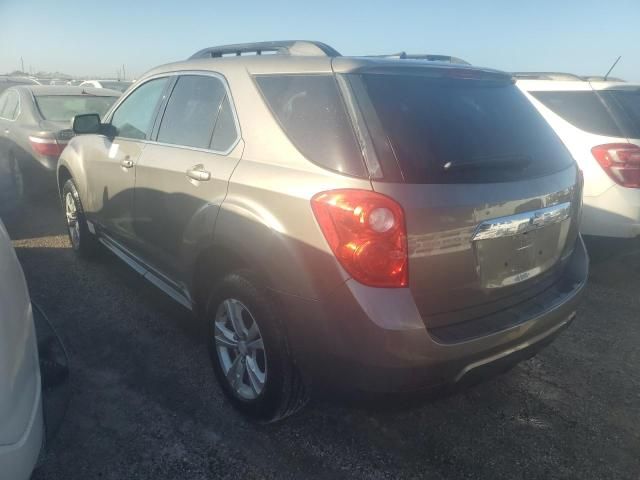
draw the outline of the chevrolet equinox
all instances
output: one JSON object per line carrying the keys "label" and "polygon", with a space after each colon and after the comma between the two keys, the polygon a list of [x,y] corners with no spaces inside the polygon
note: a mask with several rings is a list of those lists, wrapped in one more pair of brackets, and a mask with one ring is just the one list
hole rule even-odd
{"label": "chevrolet equinox", "polygon": [[367,393],[414,394],[483,378],[534,354],[572,321],[587,276],[588,260],[579,232],[582,178],[576,163],[550,127],[514,83],[510,74],[466,65],[411,58],[345,57],[320,42],[285,41],[206,48],[187,60],[155,68],[141,77],[101,119],[96,115],[79,115],[73,120],[75,136],[59,158],[58,182],[73,250],[89,255],[101,243],[152,283],[206,321],[213,369],[228,399],[247,416],[272,422],[298,410],[318,385]]}

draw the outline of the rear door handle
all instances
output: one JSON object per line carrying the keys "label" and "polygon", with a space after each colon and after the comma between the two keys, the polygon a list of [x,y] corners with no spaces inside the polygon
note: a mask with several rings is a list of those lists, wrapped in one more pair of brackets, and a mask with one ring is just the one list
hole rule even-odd
{"label": "rear door handle", "polygon": [[5,135],[9,135],[10,134],[10,130],[9,129],[5,129],[4,132]]}
{"label": "rear door handle", "polygon": [[128,158],[121,161],[121,166],[124,168],[128,169],[133,167],[134,166],[134,162]]}
{"label": "rear door handle", "polygon": [[203,168],[205,166],[200,164],[188,169],[186,173],[188,177],[194,180],[199,181],[209,181],[211,178],[211,173]]}

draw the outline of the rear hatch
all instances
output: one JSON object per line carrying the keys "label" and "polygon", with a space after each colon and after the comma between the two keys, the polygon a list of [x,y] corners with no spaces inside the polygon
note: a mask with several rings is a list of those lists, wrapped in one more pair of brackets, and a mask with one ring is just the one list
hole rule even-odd
{"label": "rear hatch", "polygon": [[561,274],[563,264],[575,245],[581,198],[579,173],[574,161],[560,140],[508,76],[494,72],[470,69],[426,67],[422,69],[412,68],[366,70],[346,75],[366,125],[382,178],[371,181],[374,189],[397,200],[405,210],[408,234],[410,288],[427,326],[436,327],[473,319],[504,309],[535,296],[553,284]]}

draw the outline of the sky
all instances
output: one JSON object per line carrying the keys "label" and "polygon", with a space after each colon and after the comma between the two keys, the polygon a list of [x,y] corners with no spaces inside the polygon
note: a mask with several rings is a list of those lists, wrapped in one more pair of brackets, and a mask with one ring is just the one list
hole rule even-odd
{"label": "sky", "polygon": [[622,58],[612,75],[640,83],[640,0],[612,0],[608,2],[584,0],[529,0],[443,0],[291,1],[141,0],[0,0],[0,74],[19,69],[21,56],[26,70],[63,72],[76,76],[111,77],[124,65],[127,76],[135,78],[154,66],[186,58],[201,48],[216,45],[268,40],[311,39],[328,43],[344,55],[384,54],[396,52],[446,54],[462,58],[475,65],[511,71],[560,71],[581,74],[604,74],[620,54]]}

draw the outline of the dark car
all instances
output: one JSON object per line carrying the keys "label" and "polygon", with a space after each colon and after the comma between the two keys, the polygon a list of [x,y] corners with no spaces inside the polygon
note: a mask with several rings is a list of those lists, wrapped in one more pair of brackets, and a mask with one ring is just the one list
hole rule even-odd
{"label": "dark car", "polygon": [[10,172],[2,177],[8,185],[0,185],[3,192],[0,196],[7,195],[13,190],[20,190],[23,183],[26,188],[38,188],[43,185],[42,181],[50,181],[55,188],[54,178],[58,157],[73,134],[71,127],[71,121],[75,115],[86,113],[96,113],[103,115],[121,94],[112,90],[63,86],[19,85],[7,89],[0,96],[0,171]]}

